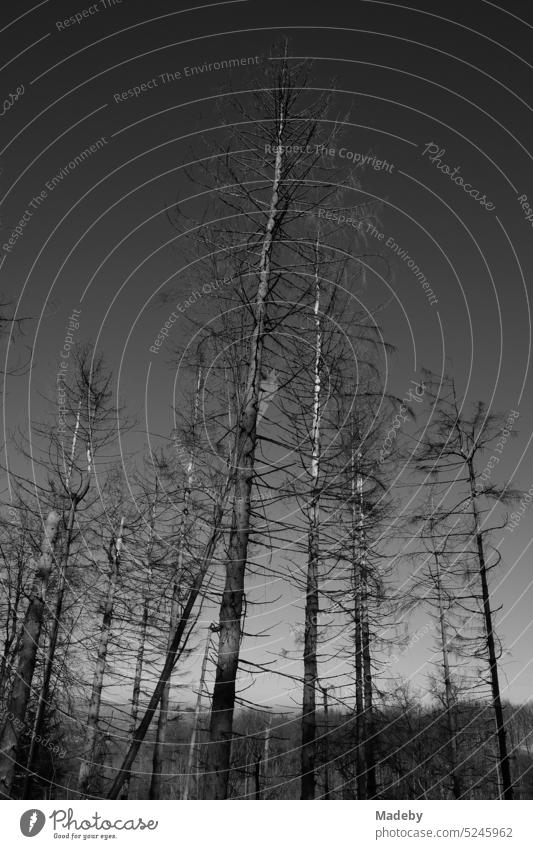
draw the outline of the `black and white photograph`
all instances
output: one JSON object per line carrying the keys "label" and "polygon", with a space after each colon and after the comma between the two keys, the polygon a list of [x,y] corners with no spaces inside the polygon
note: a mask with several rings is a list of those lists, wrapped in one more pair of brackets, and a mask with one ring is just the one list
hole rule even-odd
{"label": "black and white photograph", "polygon": [[0,21],[0,340],[1,346],[0,541],[0,797],[5,847],[110,840],[129,846],[352,846],[532,846],[527,822],[533,813],[533,378],[531,366],[533,273],[533,5],[527,0],[352,0],[175,2],[168,0],[24,0],[3,6]]}

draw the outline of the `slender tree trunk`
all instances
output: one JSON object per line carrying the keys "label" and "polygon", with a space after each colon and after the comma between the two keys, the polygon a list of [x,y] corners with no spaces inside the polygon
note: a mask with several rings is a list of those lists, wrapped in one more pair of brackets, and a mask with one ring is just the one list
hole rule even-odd
{"label": "slender tree trunk", "polygon": [[249,766],[251,766],[249,759],[249,754],[247,750],[246,752],[245,777],[244,790],[244,794],[246,799],[248,797],[249,787]]}
{"label": "slender tree trunk", "polygon": [[461,798],[461,784],[458,772],[457,739],[457,733],[456,714],[457,706],[450,673],[447,625],[442,596],[442,591],[439,556],[437,551],[433,551],[436,565],[436,583],[443,662],[443,669],[445,692],[446,718],[449,742],[450,764],[450,773],[453,794],[456,799]]}
{"label": "slender tree trunk", "polygon": [[233,510],[227,561],[225,585],[220,606],[218,656],[210,722],[206,780],[207,798],[222,799],[227,798],[231,755],[233,718],[240,647],[242,637],[241,622],[250,525],[251,507],[250,503],[254,471],[257,422],[264,337],[264,329],[270,280],[271,260],[275,231],[279,215],[279,192],[282,176],[283,152],[282,142],[285,123],[284,108],[282,95],[278,120],[278,138],[269,215],[262,245],[259,266],[259,279],[254,312],[255,324],[250,343],[245,399],[237,430],[235,458],[236,466],[235,499]]}
{"label": "slender tree trunk", "polygon": [[89,489],[91,469],[91,456],[89,451],[87,458],[87,481],[76,494],[71,491],[70,486],[79,433],[82,402],[80,398],[72,441],[70,458],[66,476],[65,485],[70,497],[70,503],[69,514],[66,526],[65,547],[62,556],[62,561],[59,565],[59,576],[50,639],[44,667],[43,677],[26,766],[26,774],[24,786],[24,794],[26,798],[31,783],[37,736],[40,735],[47,705],[60,627],[66,588],[66,577],[69,561],[73,535],[74,523],[78,506],[85,497]]}
{"label": "slender tree trunk", "polygon": [[109,557],[111,567],[106,594],[96,665],[93,680],[92,693],[88,712],[86,754],[81,762],[79,777],[79,793],[85,795],[89,792],[95,764],[98,739],[101,699],[107,654],[112,622],[120,556],[122,545],[124,522],[124,518],[122,518],[118,535],[110,546]]}
{"label": "slender tree trunk", "polygon": [[272,717],[270,715],[268,725],[265,731],[265,735],[263,755],[263,799],[267,799],[268,783],[268,774],[269,752],[270,746],[271,724]]}
{"label": "slender tree trunk", "polygon": [[311,433],[312,447],[311,472],[311,497],[308,540],[308,558],[304,642],[304,672],[302,720],[301,771],[301,800],[315,798],[316,768],[316,685],[318,672],[317,657],[317,648],[319,597],[318,575],[319,571],[320,488],[319,484],[320,468],[321,375],[322,341],[322,331],[320,315],[320,286],[318,270],[318,238],[317,240],[315,270],[315,295],[314,312],[316,329],[313,398],[313,416]]}
{"label": "slender tree trunk", "polygon": [[514,798],[511,774],[510,760],[507,748],[506,731],[500,691],[498,667],[492,618],[492,611],[487,576],[487,572],[483,541],[483,536],[481,531],[477,506],[476,481],[472,460],[468,462],[472,504],[472,513],[474,521],[474,530],[476,538],[483,608],[491,682],[492,700],[495,716],[497,732],[501,783],[501,794],[506,801]]}
{"label": "slender tree trunk", "polygon": [[11,647],[14,641],[14,636],[7,636],[4,642],[4,647],[1,661],[0,662],[0,692],[4,692],[4,682],[7,677],[7,667],[9,658],[11,654]]}
{"label": "slender tree trunk", "polygon": [[0,693],[4,693],[7,684],[8,676],[8,667],[12,669],[13,663],[13,659],[16,655],[20,641],[20,635],[18,627],[18,615],[23,598],[22,572],[24,565],[24,558],[23,554],[24,548],[23,538],[24,530],[20,527],[21,539],[21,548],[20,553],[17,553],[17,571],[16,592],[12,604],[8,593],[8,602],[9,608],[6,617],[6,624],[5,626],[6,634],[3,645],[3,650],[2,659],[0,663]]}
{"label": "slender tree trunk", "polygon": [[140,723],[134,733],[132,741],[114,781],[106,798],[113,799],[117,798],[129,773],[157,709],[160,701],[165,682],[171,674],[179,655],[177,650],[183,650],[183,636],[202,586],[217,545],[224,508],[226,494],[218,503],[215,508],[213,530],[204,551],[203,557],[197,574],[190,589],[188,597],[166,656],[165,661],[156,686]]}
{"label": "slender tree trunk", "polygon": [[53,565],[60,518],[57,512],[51,510],[44,524],[43,538],[40,558],[38,562],[23,626],[18,665],[11,695],[7,705],[6,717],[0,733],[0,796],[10,797],[14,779],[20,738],[30,694],[44,614],[46,592]]}
{"label": "slender tree trunk", "polygon": [[326,800],[331,798],[330,789],[329,762],[329,727],[328,694],[328,687],[322,687],[323,696],[324,716],[324,793],[323,798]]}
{"label": "slender tree trunk", "polygon": [[260,755],[258,759],[254,765],[254,775],[255,783],[254,798],[258,800],[261,799],[261,761],[262,759]]}
{"label": "slender tree trunk", "polygon": [[23,797],[27,798],[33,774],[32,774],[36,745],[36,738],[41,732],[48,700],[51,678],[53,670],[66,588],[66,572],[68,567],[76,510],[78,502],[75,496],[71,502],[67,524],[65,542],[65,548],[59,570],[59,576],[56,599],[54,608],[50,638],[44,666],[43,678],[33,727],[33,731],[28,754],[26,768],[26,775],[24,784]]}
{"label": "slender tree trunk", "polygon": [[375,760],[373,702],[372,672],[371,659],[371,642],[368,605],[368,572],[363,485],[362,475],[357,473],[357,490],[359,498],[361,589],[361,626],[363,678],[364,712],[364,742],[366,773],[366,798],[371,799],[375,798],[377,791]]}
{"label": "slender tree trunk", "polygon": [[[150,781],[149,799],[157,799],[161,798],[163,767],[170,701],[170,677],[165,681],[161,697],[156,734],[156,738],[153,749],[151,783]],[[178,577],[181,573],[183,550],[183,542],[180,542],[178,561],[176,568],[176,576],[173,587],[169,628],[167,640],[167,653],[168,651],[180,617],[180,606],[179,599],[180,581]]]}
{"label": "slender tree trunk", "polygon": [[[183,797],[184,801],[189,798],[189,793],[192,773],[196,742],[198,734],[201,714],[202,702],[209,651],[211,640],[212,629],[210,628],[207,636],[204,654],[202,662],[199,687],[195,709],[193,725],[190,742],[187,769]],[[198,790],[198,783],[199,777],[196,773],[197,792]]]}
{"label": "slender tree trunk", "polygon": [[365,738],[365,724],[363,694],[362,624],[361,595],[361,567],[358,542],[359,534],[358,497],[356,483],[356,474],[355,451],[353,447],[354,432],[352,427],[351,475],[352,513],[352,555],[354,602],[354,630],[355,652],[355,716],[356,738],[356,777],[357,799],[367,799],[366,784],[366,768],[362,743]]}
{"label": "slender tree trunk", "polygon": [[[186,532],[195,460],[195,446],[193,450],[187,469],[184,491],[183,510],[180,525],[177,562],[174,575],[167,645],[168,652],[180,615],[180,590],[183,572]],[[149,793],[149,799],[159,799],[161,796],[163,767],[170,701],[170,676],[164,683],[159,710],[158,722],[152,760],[152,772]],[[201,364],[198,370],[193,419],[193,440],[199,407],[199,400],[202,382],[202,369]]]}
{"label": "slender tree trunk", "polygon": [[[149,611],[149,604],[148,591],[145,592],[138,647],[132,693],[131,720],[131,732],[132,738],[136,726],[140,697],[146,639]],[[121,799],[127,799],[129,795],[129,790],[131,777],[131,773],[129,773],[122,790]],[[149,575],[149,582],[151,579],[151,569]]]}

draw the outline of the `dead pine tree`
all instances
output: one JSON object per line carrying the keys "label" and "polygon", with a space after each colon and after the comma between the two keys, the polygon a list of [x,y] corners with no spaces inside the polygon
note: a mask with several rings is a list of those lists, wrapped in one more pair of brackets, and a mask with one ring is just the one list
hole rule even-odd
{"label": "dead pine tree", "polygon": [[269,770],[269,762],[270,748],[271,732],[272,716],[270,714],[267,727],[265,731],[263,754],[262,762],[263,766],[263,799],[266,799],[268,794]]}
{"label": "dead pine tree", "polygon": [[[197,447],[195,433],[198,417],[200,397],[202,391],[203,375],[203,367],[201,361],[198,367],[193,409],[192,436],[192,448],[187,464],[184,484],[182,512],[178,534],[177,553],[173,579],[169,627],[167,641],[167,652],[172,641],[180,615],[180,597],[186,546],[186,537]],[[163,767],[163,761],[167,731],[170,700],[170,676],[164,686],[160,702],[155,744],[153,749],[152,770],[149,792],[149,799],[157,799],[161,797]]]}
{"label": "dead pine tree", "polygon": [[328,690],[328,686],[321,687],[323,696],[324,726],[323,751],[324,785],[324,790],[322,798],[326,800],[331,798],[330,787],[329,739],[329,713]]}
{"label": "dead pine tree", "polygon": [[354,637],[355,706],[355,723],[356,745],[355,756],[357,799],[367,799],[366,780],[366,769],[363,745],[365,738],[365,717],[363,695],[362,606],[362,594],[361,563],[358,554],[358,540],[360,531],[359,502],[359,494],[357,490],[356,453],[354,445],[353,418],[351,424],[351,449],[350,454],[351,472],[350,479],[351,491],[351,524],[350,533],[352,564],[352,574]]}
{"label": "dead pine tree", "polygon": [[122,516],[118,533],[111,539],[108,550],[109,573],[107,581],[98,648],[87,721],[86,744],[85,753],[80,764],[79,781],[79,791],[81,795],[87,795],[90,791],[92,781],[94,777],[94,766],[96,762],[96,750],[99,742],[98,737],[101,701],[109,640],[111,631],[115,598],[120,560],[123,541],[125,519]]}
{"label": "dead pine tree", "polygon": [[165,684],[184,650],[192,627],[187,631],[198,599],[201,595],[208,572],[214,558],[223,528],[222,523],[230,489],[229,476],[222,487],[214,505],[212,521],[198,562],[195,566],[194,576],[187,592],[187,596],[164,660],[157,682],[140,721],[133,733],[131,742],[108,792],[106,798],[115,799],[119,796],[159,705]]}
{"label": "dead pine tree", "polygon": [[[146,534],[141,544],[145,545],[145,555],[143,560],[139,560],[131,553],[130,546],[124,545],[130,559],[135,562],[140,570],[140,577],[142,585],[142,610],[140,620],[138,624],[139,634],[135,662],[135,669],[132,686],[131,709],[131,724],[130,734],[132,738],[137,723],[145,658],[151,603],[154,593],[152,584],[154,577],[154,569],[157,559],[155,552],[156,543],[155,536],[158,503],[159,499],[159,479],[156,472],[153,481],[141,481],[141,502],[148,513],[148,518]],[[127,799],[129,794],[131,775],[127,776],[122,789],[121,798]],[[140,541],[136,540],[138,546]]]}
{"label": "dead pine tree", "polygon": [[[497,484],[492,477],[492,469],[499,460],[496,453],[491,467],[484,466],[484,453],[499,450],[497,444],[506,423],[505,416],[489,413],[482,401],[474,404],[471,414],[466,413],[459,403],[453,378],[447,377],[442,381],[426,371],[424,381],[427,386],[427,398],[433,410],[434,421],[429,433],[421,442],[417,462],[420,471],[447,478],[455,474],[454,501],[448,509],[452,514],[469,519],[470,526],[464,535],[464,557],[476,556],[479,585],[477,600],[484,627],[484,640],[480,653],[485,659],[488,666],[492,708],[495,719],[501,798],[509,800],[514,797],[505,721],[500,686],[498,642],[494,626],[494,614],[488,576],[501,560],[501,555],[490,543],[490,534],[496,527],[487,527],[483,517],[488,510],[483,507],[483,500],[504,505],[512,502],[518,495],[508,487]],[[488,563],[487,546],[491,550],[496,562]]]}
{"label": "dead pine tree", "polygon": [[442,653],[444,692],[445,696],[445,712],[449,742],[450,764],[450,774],[453,794],[456,799],[461,798],[461,783],[458,768],[457,739],[457,702],[450,670],[448,629],[441,575],[440,553],[435,547],[433,552],[435,564],[435,569],[434,573],[439,622]]}
{"label": "dead pine tree", "polygon": [[[195,707],[191,737],[189,744],[189,750],[183,797],[184,801],[189,798],[193,772],[193,766],[199,733],[199,725],[201,718],[202,702],[205,685],[205,680],[208,660],[214,626],[212,624],[208,631],[201,668],[198,693]],[[195,775],[196,783],[197,798],[199,798],[198,788],[199,776],[197,771]]]}
{"label": "dead pine tree", "polygon": [[31,780],[37,740],[40,734],[46,711],[57,646],[67,584],[67,574],[74,532],[74,525],[78,509],[89,491],[91,471],[91,451],[88,443],[86,451],[87,461],[85,479],[81,478],[76,487],[72,482],[80,424],[81,402],[80,398],[72,440],[71,450],[64,485],[70,505],[66,516],[63,549],[58,564],[58,583],[52,617],[52,623],[44,665],[43,677],[33,727],[33,731],[26,763],[26,776],[23,793],[23,797],[27,797]]}
{"label": "dead pine tree", "polygon": [[358,554],[360,579],[361,625],[361,645],[363,676],[363,715],[364,719],[363,732],[363,744],[365,756],[366,793],[366,799],[375,798],[377,792],[373,711],[373,690],[370,621],[368,601],[369,597],[369,579],[364,490],[364,480],[359,467],[361,456],[358,452],[356,470],[356,490],[358,502],[358,521],[359,543]]}
{"label": "dead pine tree", "polygon": [[3,703],[10,688],[9,685],[15,665],[21,626],[24,616],[28,593],[33,577],[31,562],[34,549],[31,530],[34,523],[29,512],[23,504],[19,504],[14,498],[11,503],[18,505],[10,508],[12,512],[10,519],[2,517],[0,528],[1,537],[0,546],[0,581],[3,588],[3,595],[0,605],[0,617],[3,623],[2,646],[2,656],[0,662],[0,691]]}
{"label": "dead pine tree", "polygon": [[[450,515],[444,505],[444,498],[437,503],[433,485],[431,489],[429,503],[408,522],[409,527],[416,527],[416,549],[412,554],[414,568],[412,578],[407,588],[407,603],[406,616],[415,606],[422,605],[428,608],[436,621],[440,671],[437,680],[437,696],[443,704],[448,761],[446,780],[448,790],[455,799],[465,798],[463,775],[466,771],[458,750],[459,684],[454,662],[454,639],[466,630],[467,621],[463,608],[471,591],[469,584],[475,576],[473,566],[465,568],[465,553],[460,541],[464,538],[464,519]],[[409,537],[414,535],[408,529]]]}
{"label": "dead pine tree", "polygon": [[322,325],[321,316],[319,262],[318,253],[319,247],[317,238],[315,266],[315,298],[313,307],[315,326],[315,351],[313,373],[313,401],[311,431],[311,450],[310,489],[307,578],[305,613],[304,648],[304,672],[302,714],[301,777],[301,799],[313,799],[315,795],[316,741],[316,691],[318,671],[317,658],[317,642],[319,601],[320,521],[320,468],[321,386],[322,350]]}
{"label": "dead pine tree", "polygon": [[[62,649],[61,632],[65,627],[64,612],[69,586],[69,577],[75,557],[72,553],[77,535],[76,525],[81,526],[80,513],[91,508],[86,504],[91,482],[95,458],[113,440],[116,410],[113,405],[112,378],[102,355],[97,355],[91,345],[86,344],[72,351],[72,372],[62,382],[63,411],[61,428],[51,430],[49,419],[36,423],[33,427],[36,439],[21,453],[46,469],[47,481],[41,488],[44,498],[50,499],[62,517],[61,547],[58,545],[56,579],[48,614],[50,622],[40,687],[27,760],[23,796],[28,796],[34,776],[33,769],[38,750],[37,742],[45,721],[57,653]],[[64,442],[66,433],[71,436],[66,452]],[[25,481],[19,485],[28,492],[29,484]],[[130,426],[124,417],[125,429]]]}
{"label": "dead pine tree", "polygon": [[37,654],[43,622],[47,588],[54,564],[56,543],[60,519],[58,512],[50,511],[44,524],[41,554],[36,569],[24,622],[20,644],[17,669],[11,695],[7,705],[6,717],[0,732],[0,794],[6,798],[10,798],[17,765],[17,756],[21,734],[24,727],[27,706],[29,701]]}
{"label": "dead pine tree", "polygon": [[[260,123],[250,122],[254,131],[234,130],[244,147],[251,148],[251,133],[255,131],[253,162],[245,162],[240,155],[230,178],[232,189],[228,202],[232,208],[239,207],[245,221],[260,216],[260,223],[248,237],[245,274],[241,283],[242,301],[246,303],[251,322],[245,359],[246,367],[235,435],[234,463],[235,475],[234,500],[225,568],[225,583],[220,606],[218,655],[210,721],[206,776],[206,798],[221,799],[228,797],[228,789],[237,676],[243,631],[242,621],[251,519],[251,494],[254,483],[257,433],[265,342],[272,331],[273,312],[280,316],[279,305],[274,306],[274,300],[286,277],[287,257],[283,263],[283,251],[287,251],[283,226],[303,217],[300,204],[309,193],[305,178],[314,164],[309,143],[316,131],[316,111],[299,103],[303,93],[284,58],[255,99]],[[254,294],[250,296],[242,289],[245,279],[258,279]],[[249,180],[257,195],[259,182],[262,195],[255,196],[248,186]]]}

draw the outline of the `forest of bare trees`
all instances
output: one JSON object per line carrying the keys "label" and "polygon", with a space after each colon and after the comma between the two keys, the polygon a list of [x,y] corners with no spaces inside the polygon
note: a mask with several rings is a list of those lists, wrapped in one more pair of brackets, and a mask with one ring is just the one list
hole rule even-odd
{"label": "forest of bare trees", "polygon": [[[461,377],[422,370],[407,375],[405,391],[397,396],[387,386],[385,363],[395,354],[381,330],[379,309],[369,313],[360,297],[375,275],[389,275],[392,269],[367,238],[367,225],[380,223],[378,206],[360,212],[365,173],[320,154],[336,145],[342,122],[328,97],[313,88],[309,65],[285,59],[268,67],[255,91],[224,100],[224,133],[187,172],[193,201],[170,210],[166,227],[187,232],[188,290],[201,301],[202,315],[170,312],[168,324],[188,328],[168,338],[157,354],[178,374],[172,431],[149,452],[125,451],[123,438],[139,428],[136,411],[116,395],[116,376],[94,342],[76,343],[62,386],[62,414],[58,424],[56,386],[43,387],[38,419],[8,435],[15,448],[0,516],[0,792],[3,798],[216,799],[520,799],[533,797],[533,711],[505,698],[504,647],[498,624],[501,605],[493,586],[507,566],[496,542],[520,493],[510,488],[491,459],[512,430],[508,411],[497,415],[482,401],[465,404]],[[402,663],[422,669],[411,681]],[[161,304],[175,304],[175,292],[165,291]],[[339,224],[340,213],[358,227]]]}

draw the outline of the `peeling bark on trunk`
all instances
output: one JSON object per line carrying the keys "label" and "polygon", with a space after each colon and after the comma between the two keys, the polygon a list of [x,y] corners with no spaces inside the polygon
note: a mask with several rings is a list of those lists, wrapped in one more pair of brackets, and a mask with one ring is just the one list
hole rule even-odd
{"label": "peeling bark on trunk", "polygon": [[0,736],[0,795],[10,797],[14,779],[20,738],[30,694],[43,620],[46,592],[54,561],[55,545],[57,539],[60,517],[55,511],[51,511],[45,520],[41,553],[37,566],[24,622],[19,654],[19,660],[12,691],[7,707],[7,717],[3,724]]}
{"label": "peeling bark on trunk", "polygon": [[217,665],[211,712],[206,778],[207,799],[227,799],[231,754],[233,718],[240,647],[242,637],[241,622],[244,593],[244,582],[247,559],[251,508],[250,501],[253,481],[256,444],[256,428],[258,415],[264,330],[274,234],[279,212],[278,208],[283,156],[282,140],[285,121],[282,97],[278,122],[278,137],[270,209],[259,262],[259,280],[254,309],[255,326],[251,337],[245,398],[236,436],[236,472],[235,495],[226,568],[226,576],[219,617],[219,639]]}
{"label": "peeling bark on trunk", "polygon": [[319,571],[320,495],[319,479],[320,471],[321,372],[322,344],[322,332],[320,316],[320,286],[318,270],[318,240],[317,238],[315,272],[315,301],[314,305],[315,325],[315,352],[313,398],[313,417],[311,433],[312,447],[311,474],[311,497],[308,542],[308,560],[305,617],[304,648],[304,674],[302,718],[301,773],[301,799],[311,799],[315,798],[316,740],[316,686],[318,673],[317,658],[317,644],[319,601],[318,575]]}
{"label": "peeling bark on trunk", "polygon": [[124,518],[122,518],[118,535],[111,545],[109,552],[109,559],[111,568],[107,588],[99,642],[96,666],[93,679],[92,692],[88,713],[86,753],[81,763],[79,777],[79,791],[83,796],[88,794],[93,777],[98,738],[101,699],[107,654],[112,622],[116,589],[122,544],[124,524]]}

